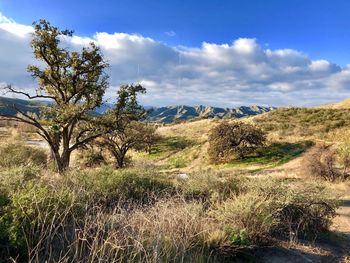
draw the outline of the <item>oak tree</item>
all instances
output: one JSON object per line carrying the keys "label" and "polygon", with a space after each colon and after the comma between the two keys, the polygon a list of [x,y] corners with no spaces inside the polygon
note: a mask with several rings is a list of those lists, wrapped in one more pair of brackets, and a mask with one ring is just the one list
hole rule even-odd
{"label": "oak tree", "polygon": [[130,149],[140,150],[141,149],[148,149],[154,138],[156,138],[155,133],[155,128],[149,124],[141,122],[145,115],[145,109],[138,103],[137,96],[146,92],[145,88],[139,84],[134,85],[125,85],[121,86],[118,92],[118,97],[114,108],[110,109],[105,115],[103,121],[106,128],[103,138],[103,145],[107,147],[116,160],[118,167],[124,167],[125,163],[125,156]]}
{"label": "oak tree", "polygon": [[45,106],[41,107],[40,113],[35,115],[24,112],[14,105],[18,114],[14,116],[3,114],[1,119],[4,119],[26,123],[36,128],[37,133],[48,143],[59,172],[64,172],[69,166],[71,153],[75,150],[101,135],[101,133],[94,124],[96,118],[91,114],[93,110],[101,105],[104,93],[108,85],[108,76],[104,73],[108,65],[104,60],[99,48],[93,43],[79,51],[72,51],[62,46],[62,42],[72,37],[73,32],[69,30],[62,30],[51,25],[48,21],[42,20],[33,23],[34,31],[31,43],[35,58],[41,62],[40,66],[34,65],[29,65],[28,70],[38,83],[35,95],[14,88],[10,85],[6,86],[6,91],[15,94],[22,95],[30,99],[44,99],[50,102]]}
{"label": "oak tree", "polygon": [[260,129],[252,125],[240,122],[233,122],[223,121],[218,125],[214,127],[210,130],[209,139],[209,148],[208,152],[210,160],[214,163],[220,163],[234,159],[239,159],[243,158],[246,154],[250,153],[258,147],[263,145],[266,140],[266,136],[264,132]]}

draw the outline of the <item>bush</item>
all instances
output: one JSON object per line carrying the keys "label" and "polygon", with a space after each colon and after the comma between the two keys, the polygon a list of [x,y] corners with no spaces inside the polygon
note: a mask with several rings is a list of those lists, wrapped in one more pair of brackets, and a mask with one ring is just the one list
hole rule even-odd
{"label": "bush", "polygon": [[258,146],[262,146],[266,140],[266,135],[258,128],[249,124],[241,123],[237,122],[231,123],[224,121],[210,130],[209,139],[209,151],[208,151],[211,162],[216,163],[222,163],[234,159],[241,159],[249,153],[253,152]]}
{"label": "bush", "polygon": [[78,161],[79,165],[85,168],[94,168],[102,165],[106,165],[108,163],[107,162],[102,152],[102,150],[96,150],[96,149],[92,147],[93,148],[84,149],[80,151],[79,152],[78,157]]}
{"label": "bush", "polygon": [[229,240],[236,240],[237,235],[243,232],[245,242],[253,244],[265,244],[270,242],[275,238],[288,237],[291,241],[301,237],[315,238],[321,233],[329,228],[332,219],[336,214],[337,203],[324,188],[317,185],[290,187],[291,186],[269,178],[264,180],[256,179],[252,180],[242,187],[242,193],[232,197],[214,207],[211,212],[215,219],[223,223],[226,228],[226,233],[229,229]]}
{"label": "bush", "polygon": [[303,160],[304,164],[303,168],[305,173],[314,177],[322,179],[328,181],[332,181],[332,182],[341,177],[341,175],[336,167],[336,150],[331,147],[324,144],[319,144],[310,150],[305,156]]}
{"label": "bush", "polygon": [[47,243],[55,244],[55,248],[57,252],[62,249],[67,243],[66,231],[70,227],[74,220],[78,219],[84,206],[75,197],[75,193],[68,188],[64,189],[56,186],[51,186],[46,183],[38,181],[34,183],[29,181],[20,191],[12,193],[10,201],[5,209],[6,213],[2,219],[3,227],[8,236],[9,246],[14,250],[18,251],[18,255],[25,261],[32,262],[35,257],[45,257],[48,252],[45,247]]}
{"label": "bush", "polygon": [[244,178],[235,177],[229,178],[222,178],[223,174],[210,172],[200,172],[191,174],[187,180],[179,180],[179,184],[178,187],[180,191],[184,196],[186,200],[200,200],[204,203],[213,203],[224,200],[233,195],[238,194],[242,185],[245,180]]}
{"label": "bush", "polygon": [[343,167],[342,171],[343,177],[344,179],[349,176],[348,174],[348,170],[350,166],[350,136],[350,132],[346,132],[344,135],[339,138],[339,142],[337,146],[337,160],[342,167]]}
{"label": "bush", "polygon": [[158,198],[174,194],[175,188],[170,181],[152,175],[152,171],[139,171],[130,169],[128,170],[115,170],[107,166],[91,171],[87,170],[79,173],[72,173],[66,177],[67,182],[67,187],[76,188],[82,187],[90,199],[91,203],[96,203],[103,204],[108,207],[112,207],[116,205],[124,206],[132,203],[139,204],[146,204],[154,202]]}
{"label": "bush", "polygon": [[8,168],[21,166],[29,166],[33,165],[38,166],[45,166],[47,163],[47,155],[43,150],[25,145],[20,143],[11,143],[0,146],[0,167]]}
{"label": "bush", "polygon": [[1,259],[7,256],[5,252],[9,242],[9,236],[7,222],[7,213],[5,209],[5,207],[9,204],[10,200],[8,196],[0,190],[0,251],[2,251],[5,253],[0,252],[0,262],[1,260]]}

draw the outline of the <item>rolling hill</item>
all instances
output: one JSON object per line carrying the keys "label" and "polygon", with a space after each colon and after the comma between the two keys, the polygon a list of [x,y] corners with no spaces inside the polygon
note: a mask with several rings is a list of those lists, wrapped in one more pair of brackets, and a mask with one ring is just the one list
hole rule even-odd
{"label": "rolling hill", "polygon": [[329,104],[321,105],[320,108],[337,109],[350,109],[350,98],[339,102]]}

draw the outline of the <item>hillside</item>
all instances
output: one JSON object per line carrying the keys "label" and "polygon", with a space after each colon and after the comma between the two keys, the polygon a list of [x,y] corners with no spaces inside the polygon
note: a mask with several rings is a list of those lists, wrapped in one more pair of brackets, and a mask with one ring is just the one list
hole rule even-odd
{"label": "hillside", "polygon": [[274,107],[255,106],[243,106],[236,108],[224,108],[205,106],[188,106],[183,105],[179,106],[171,106],[167,107],[153,108],[148,111],[147,120],[154,122],[171,123],[175,121],[190,120],[188,119],[201,118],[239,118],[248,116],[252,116],[268,112],[275,109]]}
{"label": "hillside", "polygon": [[323,105],[319,106],[320,108],[337,109],[350,109],[350,98],[339,102],[328,104]]}
{"label": "hillside", "polygon": [[14,107],[14,106],[18,108],[18,109],[22,111],[27,112],[39,113],[39,110],[40,106],[47,104],[47,102],[33,101],[18,99],[4,97],[0,97],[0,113],[5,114],[12,115],[16,115],[17,111]]}

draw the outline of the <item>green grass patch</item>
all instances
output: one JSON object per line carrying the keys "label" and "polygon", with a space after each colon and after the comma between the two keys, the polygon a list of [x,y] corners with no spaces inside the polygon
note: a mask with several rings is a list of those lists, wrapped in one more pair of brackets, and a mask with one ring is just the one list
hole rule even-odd
{"label": "green grass patch", "polygon": [[179,136],[175,136],[177,137],[164,137],[157,142],[152,148],[151,152],[148,156],[149,159],[161,159],[166,157],[171,153],[175,153],[185,149],[186,148],[194,145],[194,142],[186,138]]}
{"label": "green grass patch", "polygon": [[199,153],[201,149],[201,145],[199,144],[200,145],[196,145],[189,147],[188,147],[178,152],[171,156],[167,159],[168,167],[167,166],[168,169],[177,168],[182,168],[186,167],[194,160],[199,157]]}
{"label": "green grass patch", "polygon": [[235,167],[238,168],[245,168],[251,166],[263,166],[266,168],[272,168],[286,163],[299,156],[308,148],[313,144],[309,141],[303,141],[305,142],[293,143],[274,143],[269,146],[262,148],[258,149],[255,153],[248,156],[243,159],[234,160],[228,163],[219,166],[225,168]]}

